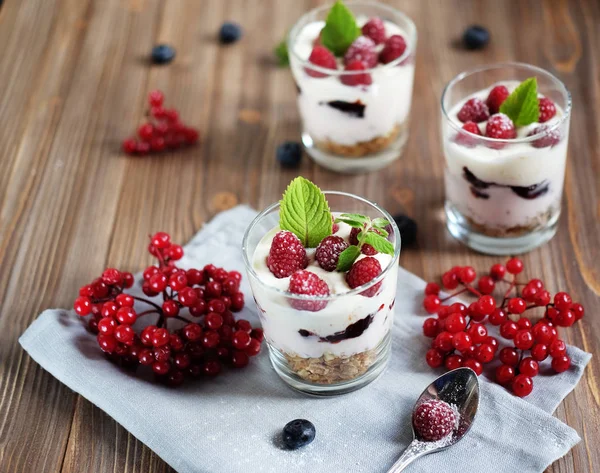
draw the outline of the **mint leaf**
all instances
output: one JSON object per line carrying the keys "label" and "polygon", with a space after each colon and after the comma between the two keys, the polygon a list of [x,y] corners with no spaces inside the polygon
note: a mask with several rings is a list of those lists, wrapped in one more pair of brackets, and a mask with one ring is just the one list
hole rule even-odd
{"label": "mint leaf", "polygon": [[385,229],[386,226],[390,225],[390,223],[387,219],[381,218],[376,218],[372,221],[372,225],[374,228],[381,229]]}
{"label": "mint leaf", "polygon": [[297,177],[291,182],[286,190],[280,203],[280,229],[293,232],[300,240],[305,247],[312,248],[316,247],[323,238],[332,234],[332,216],[325,196],[317,186],[303,177]]}
{"label": "mint leaf", "polygon": [[341,0],[337,0],[329,12],[327,17],[325,26],[321,32],[321,43],[337,56],[343,55],[355,39],[361,35],[361,31],[352,12],[347,8]]}
{"label": "mint leaf", "polygon": [[337,271],[344,272],[348,271],[352,266],[354,262],[358,257],[361,253],[359,246],[351,245],[342,252],[339,256],[338,262],[336,267]]}
{"label": "mint leaf", "polygon": [[376,233],[372,232],[367,232],[364,236],[362,242],[368,244],[372,246],[380,253],[387,254],[393,256],[394,254],[394,245],[390,242],[384,237]]}
{"label": "mint leaf", "polygon": [[510,94],[502,104],[499,111],[509,117],[516,126],[524,126],[538,121],[539,116],[539,100],[537,96],[537,79],[533,77],[525,80]]}
{"label": "mint leaf", "polygon": [[289,66],[289,59],[286,39],[283,39],[274,49],[274,53],[277,58],[279,67]]}
{"label": "mint leaf", "polygon": [[339,222],[343,222],[353,227],[357,228],[361,228],[370,222],[369,218],[359,214],[349,214],[343,213],[334,221]]}

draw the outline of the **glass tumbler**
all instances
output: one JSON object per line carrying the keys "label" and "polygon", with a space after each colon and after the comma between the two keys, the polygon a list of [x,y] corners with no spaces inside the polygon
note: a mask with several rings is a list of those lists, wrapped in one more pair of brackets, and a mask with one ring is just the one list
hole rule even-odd
{"label": "glass tumbler", "polygon": [[[309,155],[319,164],[336,172],[355,173],[372,171],[386,166],[400,157],[407,140],[415,64],[415,54],[417,37],[416,28],[412,20],[398,10],[383,4],[374,2],[348,1],[346,5],[355,14],[359,27],[373,17],[380,17],[385,23],[388,36],[395,33],[404,37],[407,47],[403,54],[388,64],[378,64],[373,68],[361,71],[345,71],[340,58],[337,70],[325,69],[308,61],[314,42],[323,26],[331,5],[323,6],[310,11],[300,18],[291,30],[287,40],[291,68],[298,90],[297,102],[303,128],[302,141]],[[352,85],[352,79],[359,75],[368,75],[369,85]],[[376,46],[378,53],[383,47],[382,43]]]}
{"label": "glass tumbler", "polygon": [[[441,103],[441,126],[443,149],[445,160],[445,209],[448,229],[453,236],[473,249],[487,254],[504,255],[524,253],[550,240],[556,232],[560,212],[568,144],[571,98],[563,83],[547,71],[531,65],[519,63],[509,63],[487,66],[461,73],[448,83],[443,92]],[[556,115],[547,122],[518,127],[516,139],[496,139],[465,132],[456,115],[467,98],[477,97],[485,101],[489,90],[500,83],[511,89],[529,77],[536,77],[538,85],[538,95],[551,99],[556,106]]]}
{"label": "glass tumbler", "polygon": [[[390,222],[388,239],[394,244],[395,252],[389,263],[375,279],[357,288],[324,296],[310,296],[293,294],[284,289],[288,283],[281,278],[271,284],[261,271],[269,271],[256,250],[264,236],[279,225],[279,202],[271,205],[258,215],[246,231],[243,242],[243,256],[254,298],[258,307],[272,366],[280,377],[293,388],[302,392],[323,396],[346,393],[363,387],[382,373],[390,356],[391,344],[390,331],[393,323],[400,245],[399,231],[391,216],[376,204],[357,196],[341,192],[324,192],[333,213],[359,213],[373,218],[382,217]],[[334,272],[332,277],[338,277],[343,288],[344,274]]]}

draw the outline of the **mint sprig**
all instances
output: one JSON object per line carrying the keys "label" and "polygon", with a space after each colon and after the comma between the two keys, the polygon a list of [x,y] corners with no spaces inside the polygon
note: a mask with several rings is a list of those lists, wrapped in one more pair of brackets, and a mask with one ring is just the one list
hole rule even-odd
{"label": "mint sprig", "polygon": [[500,107],[499,111],[509,117],[516,126],[525,126],[538,121],[539,115],[539,100],[537,94],[537,81],[535,77],[525,79],[507,98]]}
{"label": "mint sprig", "polygon": [[274,53],[277,59],[279,67],[284,67],[289,65],[289,60],[287,44],[286,39],[283,39],[274,49]]}
{"label": "mint sprig", "polygon": [[358,26],[354,15],[341,0],[337,0],[329,12],[326,19],[326,23],[321,32],[321,43],[337,56],[342,56],[346,51],[355,39],[361,35],[361,30]]}
{"label": "mint sprig", "polygon": [[331,235],[333,222],[328,203],[322,191],[310,181],[302,177],[296,177],[288,186],[280,203],[280,229],[293,232],[300,240],[305,247],[314,248],[327,236]]}
{"label": "mint sprig", "polygon": [[394,245],[387,240],[388,232],[385,227],[389,226],[389,221],[383,218],[377,218],[372,220],[368,217],[358,214],[342,214],[334,221],[339,222],[343,222],[354,228],[361,228],[357,235],[358,245],[351,245],[342,252],[339,257],[336,269],[342,272],[348,271],[361,253],[362,246],[368,244],[373,246],[378,252],[394,256]]}

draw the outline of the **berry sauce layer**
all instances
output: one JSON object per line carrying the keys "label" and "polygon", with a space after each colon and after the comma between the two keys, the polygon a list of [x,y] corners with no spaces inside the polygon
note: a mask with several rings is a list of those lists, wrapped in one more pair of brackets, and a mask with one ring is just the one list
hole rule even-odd
{"label": "berry sauce layer", "polygon": [[[317,248],[306,248],[306,260],[301,264],[305,267],[288,276],[276,277],[268,263],[274,240],[281,231],[278,225],[264,236],[255,250],[252,265],[258,277],[265,285],[253,283],[253,290],[266,336],[270,343],[285,353],[308,358],[317,358],[327,354],[338,356],[350,356],[375,348],[385,337],[391,328],[397,276],[397,266],[391,267],[374,292],[345,294],[352,290],[347,273],[322,269],[327,262],[322,259],[320,264],[317,258]],[[326,301],[305,301],[291,298],[286,295],[295,282],[295,278],[302,276],[300,283],[303,288],[321,287],[312,285],[311,275],[317,276],[318,284],[324,284],[332,298]],[[384,271],[394,261],[391,255],[366,251],[370,254],[361,254],[354,264],[355,269],[373,262]],[[351,243],[352,227],[340,221],[336,226],[333,236],[343,240],[342,245]],[[276,268],[285,268],[290,266],[291,257]],[[357,264],[365,259],[364,265]],[[275,269],[271,261],[271,268]]]}
{"label": "berry sauce layer", "polygon": [[[377,44],[368,37],[361,35],[349,49],[345,58],[330,56],[332,69],[353,71],[366,70],[365,74],[347,75],[317,75],[312,71],[306,71],[301,63],[292,60],[292,69],[299,91],[298,102],[305,129],[314,140],[350,146],[387,135],[406,121],[410,110],[414,71],[411,51],[404,63],[393,67],[386,67],[386,58],[384,50],[410,51],[413,45],[404,42],[409,36],[397,25],[388,21],[382,21],[383,35],[388,41]],[[325,21],[316,21],[306,25],[299,33],[293,46],[296,55],[304,61],[314,57],[314,50]],[[358,16],[357,23],[364,30],[370,18]],[[403,37],[400,48],[390,38]],[[354,60],[349,55],[359,59]]]}

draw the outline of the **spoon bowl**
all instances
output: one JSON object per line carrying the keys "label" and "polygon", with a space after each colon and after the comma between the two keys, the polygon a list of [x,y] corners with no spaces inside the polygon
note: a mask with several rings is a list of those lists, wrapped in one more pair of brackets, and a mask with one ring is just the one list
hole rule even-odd
{"label": "spoon bowl", "polygon": [[417,407],[422,403],[429,400],[441,400],[455,407],[459,415],[458,424],[453,433],[442,439],[434,442],[425,440],[419,437],[413,426],[413,440],[396,463],[389,469],[387,473],[399,473],[409,464],[421,456],[443,450],[459,442],[469,431],[474,421],[479,405],[479,383],[478,378],[474,371],[469,368],[459,368],[448,372],[434,380],[422,393],[415,404],[413,411],[413,416]]}

